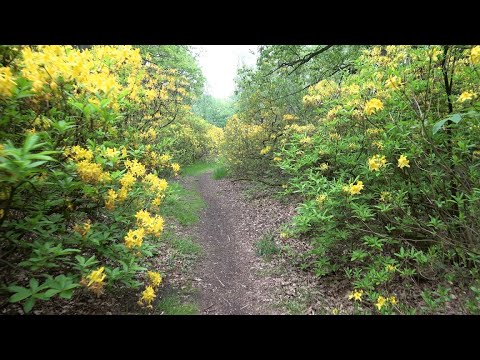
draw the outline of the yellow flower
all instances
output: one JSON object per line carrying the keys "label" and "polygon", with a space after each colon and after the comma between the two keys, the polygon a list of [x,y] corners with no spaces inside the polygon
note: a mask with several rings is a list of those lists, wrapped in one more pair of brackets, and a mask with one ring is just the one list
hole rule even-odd
{"label": "yellow flower", "polygon": [[147,286],[145,290],[142,292],[142,296],[139,302],[141,304],[143,303],[148,306],[146,307],[152,308],[152,306],[151,304],[155,298],[156,297],[155,292],[152,286]]}
{"label": "yellow flower", "polygon": [[429,59],[431,58],[434,62],[438,61],[438,55],[442,54],[442,50],[437,49],[433,48],[428,53],[429,57],[427,58]]}
{"label": "yellow flower", "polygon": [[96,270],[91,272],[87,277],[87,279],[89,279],[88,285],[86,286],[90,286],[95,283],[103,283],[104,280],[106,276],[104,273],[103,275],[104,269],[105,271],[104,267],[101,267]]}
{"label": "yellow flower", "polygon": [[476,98],[476,94],[472,92],[465,91],[459,96],[458,101],[459,102],[464,102],[468,100],[472,100],[475,96]]}
{"label": "yellow flower", "polygon": [[125,147],[122,147],[121,153],[122,157],[127,157],[128,153],[127,155],[127,151]]}
{"label": "yellow flower", "polygon": [[9,67],[0,67],[0,96],[9,97],[11,96],[14,88],[16,84],[12,75],[11,70]]}
{"label": "yellow flower", "polygon": [[286,114],[284,115],[283,116],[283,120],[288,121],[292,120],[296,120],[297,118],[297,117],[291,114]]}
{"label": "yellow flower", "polygon": [[172,170],[173,170],[175,175],[178,175],[178,173],[180,170],[180,165],[177,163],[173,163],[171,164]]}
{"label": "yellow flower", "polygon": [[332,314],[334,315],[338,315],[339,313],[339,309],[335,308],[333,309],[332,310]]}
{"label": "yellow flower", "polygon": [[119,181],[121,185],[127,189],[131,187],[135,182],[136,181],[135,177],[132,173],[128,172],[127,173],[123,175],[121,179]]}
{"label": "yellow flower", "polygon": [[321,205],[322,204],[327,200],[328,196],[324,194],[320,195],[319,194],[316,198],[317,203]]}
{"label": "yellow flower", "polygon": [[390,264],[389,263],[386,267],[386,270],[390,272],[394,272],[396,269],[396,267]]}
{"label": "yellow flower", "polygon": [[398,167],[402,169],[405,167],[410,167],[409,162],[409,161],[406,157],[406,156],[402,154],[398,160]]}
{"label": "yellow flower", "polygon": [[287,238],[288,237],[288,233],[284,232],[281,232],[280,234],[280,238],[283,239]]}
{"label": "yellow flower", "polygon": [[148,271],[149,282],[151,286],[155,288],[159,286],[160,285],[162,281],[162,277],[160,273],[151,271]]}
{"label": "yellow flower", "polygon": [[379,311],[380,309],[381,311],[381,309],[385,304],[387,299],[385,297],[381,296],[379,296],[377,300],[377,303],[375,305]]}
{"label": "yellow flower", "polygon": [[354,184],[347,185],[343,187],[343,191],[350,193],[351,195],[360,194],[361,190],[365,187],[364,186],[362,181],[357,181],[357,182],[354,186]]}
{"label": "yellow flower", "polygon": [[145,235],[145,230],[142,228],[135,230],[129,230],[126,236],[124,237],[125,245],[128,248],[137,247],[141,247],[141,246],[143,242],[143,238]]}
{"label": "yellow flower", "polygon": [[389,201],[390,199],[391,201],[391,196],[390,192],[384,191],[385,192],[381,192],[380,201],[385,202]]}
{"label": "yellow flower", "polygon": [[338,141],[341,140],[341,136],[338,133],[334,132],[335,133],[330,133],[329,136],[330,140],[334,141]]}
{"label": "yellow flower", "polygon": [[393,76],[388,79],[387,80],[385,86],[392,89],[400,88],[403,84],[400,77],[396,76]]}
{"label": "yellow flower", "polygon": [[299,142],[301,143],[299,144],[311,144],[312,142],[312,138],[307,136],[308,137],[305,137],[301,138]]}
{"label": "yellow flower", "polygon": [[479,64],[480,62],[480,46],[477,45],[471,49],[470,58],[472,64],[475,65]]}
{"label": "yellow flower", "polygon": [[371,144],[376,147],[380,150],[383,150],[384,147],[382,142],[380,141],[375,141]]}
{"label": "yellow flower", "polygon": [[271,146],[267,146],[260,151],[260,155],[264,155],[268,153],[271,149]]}
{"label": "yellow flower", "polygon": [[363,290],[354,290],[349,296],[349,300],[360,301],[362,301]]}
{"label": "yellow flower", "polygon": [[146,171],[145,166],[139,162],[136,159],[132,161],[131,160],[127,160],[123,163],[125,163],[125,166],[133,176],[138,177],[136,176],[140,176],[140,177],[144,175]]}
{"label": "yellow flower", "polygon": [[273,158],[273,161],[280,161],[283,159],[281,157],[277,157],[277,156]]}
{"label": "yellow flower", "polygon": [[117,148],[107,148],[104,152],[104,156],[110,160],[111,160],[118,157],[119,153],[120,152],[115,149]]}
{"label": "yellow flower", "polygon": [[391,304],[393,305],[397,304],[397,300],[395,296],[390,296],[392,297],[388,297],[390,298],[388,299]]}
{"label": "yellow flower", "polygon": [[383,109],[383,104],[379,99],[373,98],[366,103],[365,106],[364,110],[367,115],[371,115],[376,113],[378,111]]}
{"label": "yellow flower", "polygon": [[379,171],[380,168],[385,166],[386,164],[386,160],[385,156],[375,155],[372,158],[368,159],[368,163],[370,171]]}
{"label": "yellow flower", "polygon": [[321,165],[320,163],[319,169],[322,171],[326,171],[330,168],[329,167],[328,163],[322,163]]}
{"label": "yellow flower", "polygon": [[161,199],[160,197],[156,197],[152,202],[152,205],[155,206],[159,206],[161,203]]}
{"label": "yellow flower", "polygon": [[113,210],[115,207],[115,200],[117,199],[118,195],[113,189],[109,189],[108,192],[107,198],[105,203],[105,207],[109,210]]}
{"label": "yellow flower", "polygon": [[73,229],[83,237],[85,237],[88,233],[91,227],[91,221],[88,219],[86,222],[81,225],[75,225]]}

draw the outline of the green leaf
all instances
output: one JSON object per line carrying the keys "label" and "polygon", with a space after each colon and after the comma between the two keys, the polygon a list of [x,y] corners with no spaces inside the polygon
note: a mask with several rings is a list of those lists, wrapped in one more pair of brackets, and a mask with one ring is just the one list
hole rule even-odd
{"label": "green leaf", "polygon": [[50,289],[48,290],[44,293],[44,294],[46,298],[50,298],[55,295],[59,293],[61,290],[54,289]]}
{"label": "green leaf", "polygon": [[432,131],[434,136],[437,132],[438,132],[443,125],[448,121],[448,117],[447,119],[444,119],[439,121],[434,125]]}
{"label": "green leaf", "polygon": [[448,119],[449,119],[453,122],[455,123],[459,123],[461,121],[462,117],[460,114],[455,114],[451,115]]}
{"label": "green leaf", "polygon": [[34,293],[36,289],[37,290],[39,284],[37,280],[35,278],[31,278],[29,282],[30,286],[30,288],[31,288]]}
{"label": "green leaf", "polygon": [[33,297],[31,297],[24,303],[23,308],[23,309],[25,313],[29,313],[33,307],[36,301]]}
{"label": "green leaf", "polygon": [[69,289],[71,290],[67,290],[60,293],[59,296],[64,299],[70,299],[72,297],[73,293],[73,289]]}
{"label": "green leaf", "polygon": [[10,302],[14,303],[23,300],[32,295],[32,293],[29,289],[23,288],[22,287],[22,291],[16,292],[18,293],[12,295],[9,299]]}

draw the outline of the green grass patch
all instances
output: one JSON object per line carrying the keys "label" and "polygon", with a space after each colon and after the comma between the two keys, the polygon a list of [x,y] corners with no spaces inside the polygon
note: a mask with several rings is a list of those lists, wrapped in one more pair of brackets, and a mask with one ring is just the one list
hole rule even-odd
{"label": "green grass patch", "polygon": [[218,180],[226,177],[228,174],[227,168],[223,165],[217,165],[214,170],[213,173],[213,178],[216,180]]}
{"label": "green grass patch", "polygon": [[195,176],[203,173],[211,169],[213,169],[218,165],[214,162],[199,162],[187,166],[182,169],[181,173],[186,176]]}
{"label": "green grass patch", "polygon": [[189,190],[177,183],[169,184],[167,196],[161,206],[161,214],[166,217],[175,217],[181,225],[190,225],[196,223],[199,219],[201,210],[205,207],[205,203],[198,192]]}
{"label": "green grass patch", "polygon": [[257,255],[269,258],[274,255],[280,252],[280,248],[276,245],[273,234],[267,234],[261,239],[255,243]]}
{"label": "green grass patch", "polygon": [[194,256],[201,255],[202,251],[202,247],[198,243],[193,240],[193,237],[187,237],[182,238],[174,237],[170,240],[173,246],[180,254],[185,255],[192,255]]}
{"label": "green grass patch", "polygon": [[196,315],[199,313],[199,309],[195,304],[182,301],[179,296],[175,295],[169,295],[159,300],[157,306],[160,312],[162,312],[167,315]]}

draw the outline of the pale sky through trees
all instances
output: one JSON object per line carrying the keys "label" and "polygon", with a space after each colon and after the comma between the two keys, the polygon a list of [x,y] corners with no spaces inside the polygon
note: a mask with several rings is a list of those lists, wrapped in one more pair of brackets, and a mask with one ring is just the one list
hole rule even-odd
{"label": "pale sky through trees", "polygon": [[[204,75],[206,79],[206,88],[208,93],[214,97],[223,99],[227,98],[233,94],[235,85],[234,80],[237,72],[237,68],[244,63],[249,66],[254,66],[257,56],[257,45],[196,45],[192,46],[199,55],[198,59]],[[255,52],[255,55],[251,54],[251,50]]]}

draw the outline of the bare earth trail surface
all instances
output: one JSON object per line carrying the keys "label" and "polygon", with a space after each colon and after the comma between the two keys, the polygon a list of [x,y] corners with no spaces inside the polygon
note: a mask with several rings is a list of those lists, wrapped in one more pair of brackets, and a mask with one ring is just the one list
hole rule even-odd
{"label": "bare earth trail surface", "polygon": [[248,203],[242,196],[238,185],[228,180],[214,180],[210,171],[194,177],[185,177],[182,182],[188,188],[197,190],[201,194],[207,205],[202,214],[200,220],[191,230],[202,245],[204,253],[196,272],[194,282],[199,291],[199,306],[201,314],[275,314],[279,312],[273,307],[275,279],[260,275],[266,264],[255,253],[255,242],[269,231],[274,231],[292,215],[293,207],[276,203],[275,199],[263,199],[259,202]]}

